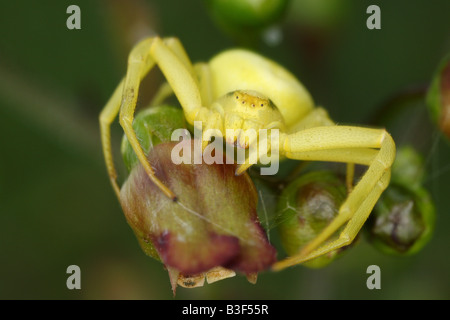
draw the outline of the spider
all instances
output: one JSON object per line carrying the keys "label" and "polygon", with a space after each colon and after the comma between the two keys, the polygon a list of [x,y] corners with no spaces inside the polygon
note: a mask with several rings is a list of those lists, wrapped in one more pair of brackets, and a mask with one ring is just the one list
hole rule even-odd
{"label": "spider", "polygon": [[[127,73],[100,114],[101,136],[107,169],[113,188],[118,196],[120,191],[111,151],[110,125],[118,115],[125,134],[149,177],[166,196],[176,201],[176,195],[157,178],[140,145],[132,126],[140,82],[156,64],[167,80],[160,88],[153,101],[160,102],[172,94],[176,96],[183,110],[188,123],[200,125],[203,133],[203,148],[211,138],[211,129],[222,134],[227,143],[233,143],[242,148],[247,148],[258,141],[245,139],[238,135],[227,136],[226,129],[243,130],[279,129],[279,137],[274,145],[269,145],[268,150],[278,150],[281,156],[298,160],[340,162],[347,164],[347,176],[348,196],[341,206],[335,219],[314,239],[304,247],[297,254],[277,262],[272,266],[272,270],[280,270],[320,256],[352,243],[384,189],[388,186],[390,179],[390,169],[395,157],[395,144],[389,133],[383,129],[336,125],[323,108],[315,106],[310,94],[292,74],[280,65],[256,53],[241,49],[233,49],[219,53],[207,63],[192,64],[181,43],[177,38],[152,37],[142,41],[133,48],[129,56]],[[369,167],[356,185],[352,186],[355,163]],[[245,172],[251,165],[248,161],[237,166],[236,175]],[[340,227],[344,227],[336,240],[327,241]]]}

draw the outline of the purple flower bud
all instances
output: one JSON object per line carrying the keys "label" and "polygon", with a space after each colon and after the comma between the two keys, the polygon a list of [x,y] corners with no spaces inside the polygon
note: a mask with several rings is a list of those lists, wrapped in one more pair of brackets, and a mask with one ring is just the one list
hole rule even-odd
{"label": "purple flower bud", "polygon": [[159,260],[174,274],[178,272],[185,279],[204,273],[219,266],[247,274],[252,274],[268,268],[276,259],[276,251],[268,242],[267,237],[258,220],[256,211],[257,195],[253,183],[246,173],[240,176],[235,175],[235,165],[219,164],[174,164],[171,158],[171,152],[176,143],[170,142],[154,146],[148,158],[158,178],[177,195],[176,203],[165,196],[150,180],[140,164],[135,167],[121,189],[121,202],[127,221],[135,233],[145,253]]}

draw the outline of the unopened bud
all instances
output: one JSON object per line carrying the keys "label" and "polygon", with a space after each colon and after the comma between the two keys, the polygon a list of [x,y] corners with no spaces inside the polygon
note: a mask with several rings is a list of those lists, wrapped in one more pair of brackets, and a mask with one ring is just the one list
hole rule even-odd
{"label": "unopened bud", "polygon": [[[121,190],[121,203],[127,220],[146,254],[162,261],[170,271],[172,286],[176,283],[176,276],[182,279],[185,286],[195,286],[200,284],[204,273],[208,282],[215,281],[225,273],[229,276],[229,272],[214,267],[221,267],[247,274],[255,273],[266,269],[275,261],[276,251],[269,243],[266,235],[259,222],[256,211],[257,201],[256,189],[248,175],[235,176],[236,165],[218,164],[193,164],[193,150],[191,163],[174,164],[171,155],[176,142],[169,142],[155,145],[149,154],[148,159],[159,180],[177,195],[177,202],[170,199],[151,181],[141,165],[135,166]],[[182,142],[194,150],[194,140],[187,140]]]}
{"label": "unopened bud", "polygon": [[[133,128],[144,152],[146,155],[156,145],[162,142],[170,142],[172,133],[175,129],[186,127],[183,111],[179,108],[168,106],[155,106],[145,109],[137,114],[133,122]],[[129,173],[139,161],[125,134],[122,140],[121,151],[124,163]]]}
{"label": "unopened bud", "polygon": [[246,27],[250,26],[255,27],[263,27],[269,25],[279,19],[285,10],[289,0],[204,0],[214,15],[224,23],[232,24],[236,27]]}
{"label": "unopened bud", "polygon": [[[346,197],[346,188],[344,183],[331,172],[310,172],[297,179],[285,188],[282,193],[278,207],[279,217],[278,224],[282,244],[288,255],[293,255],[298,253],[302,247],[319,235],[322,230],[335,218],[342,203]],[[323,267],[330,263],[338,256],[342,249],[339,249],[302,264],[314,268],[318,268]]]}
{"label": "unopened bud", "polygon": [[392,183],[384,192],[374,209],[365,226],[369,236],[369,240],[375,247],[388,254],[405,255],[413,254],[422,249],[424,245],[428,242],[433,232],[435,217],[435,209],[432,201],[427,191],[420,187],[413,189],[408,188],[399,184]]}
{"label": "unopened bud", "polygon": [[411,146],[403,146],[397,149],[397,154],[392,169],[392,180],[399,184],[406,186],[411,189],[415,189],[421,187],[422,183],[424,179],[424,164],[423,157]]}
{"label": "unopened bud", "polygon": [[427,104],[433,119],[443,133],[450,139],[450,55],[447,55],[442,62],[434,76],[427,95]]}
{"label": "unopened bud", "polygon": [[290,0],[205,0],[205,3],[215,21],[224,31],[243,43],[246,44],[253,42],[255,37],[259,37],[264,30],[269,28],[279,21],[285,12]]}

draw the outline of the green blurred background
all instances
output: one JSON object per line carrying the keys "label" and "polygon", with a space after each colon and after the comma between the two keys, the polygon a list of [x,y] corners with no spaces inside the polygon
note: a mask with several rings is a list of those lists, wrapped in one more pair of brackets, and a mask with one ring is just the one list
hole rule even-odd
{"label": "green blurred background", "polygon": [[[99,139],[98,114],[126,71],[126,56],[133,44],[142,36],[154,34],[179,37],[193,61],[208,60],[212,55],[237,44],[211,18],[202,1],[105,1],[19,1],[0,1],[0,299],[173,299],[168,276],[162,265],[144,255],[126,221],[108,180]],[[392,1],[322,0],[325,6],[308,11],[298,3],[291,7],[277,29],[283,36],[280,43],[272,44],[263,41],[256,49],[290,69],[310,90],[317,104],[325,106],[337,123],[370,124],[377,110],[405,89],[428,84],[441,58],[450,51],[450,1],[400,0]],[[197,289],[178,288],[176,299],[450,299],[449,212],[450,146],[429,122],[423,101],[415,99],[406,113],[384,125],[393,133],[398,145],[413,141],[424,153],[428,173],[427,186],[436,204],[438,217],[434,237],[422,251],[413,257],[402,258],[385,256],[363,241],[343,257],[324,269],[312,270],[299,266],[277,273],[267,271],[260,274],[257,285],[250,285],[242,275]],[[70,291],[66,286],[66,268],[73,263],[81,268],[82,289]],[[76,3],[81,9],[81,30],[66,29],[67,7]],[[366,9],[372,3],[381,7],[381,30],[368,30]],[[368,290],[366,268],[374,264],[381,267],[381,290]],[[160,76],[156,75],[146,82],[148,97],[154,90]],[[114,145],[118,151],[121,131],[117,123],[114,127]]]}

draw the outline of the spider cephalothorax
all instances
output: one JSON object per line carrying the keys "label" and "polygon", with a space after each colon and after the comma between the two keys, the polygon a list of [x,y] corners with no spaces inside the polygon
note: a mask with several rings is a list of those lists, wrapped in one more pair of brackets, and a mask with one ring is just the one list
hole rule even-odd
{"label": "spider cephalothorax", "polygon": [[[248,148],[251,142],[248,138],[249,134],[249,130],[258,134],[258,130],[275,128],[284,130],[284,121],[281,114],[273,102],[268,98],[258,92],[250,90],[236,90],[221,97],[212,104],[212,109],[220,113],[223,120],[223,127],[221,131],[224,135],[227,143],[236,145],[242,148]],[[247,135],[241,133],[247,132]]]}

